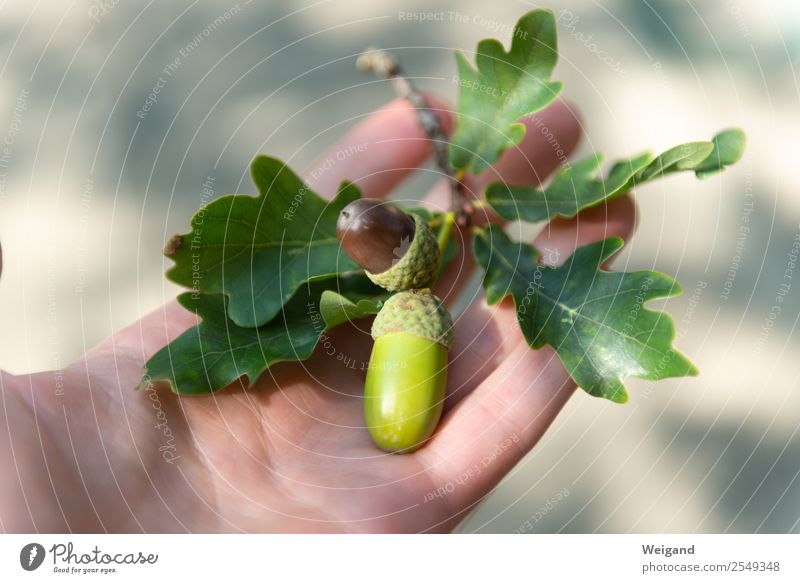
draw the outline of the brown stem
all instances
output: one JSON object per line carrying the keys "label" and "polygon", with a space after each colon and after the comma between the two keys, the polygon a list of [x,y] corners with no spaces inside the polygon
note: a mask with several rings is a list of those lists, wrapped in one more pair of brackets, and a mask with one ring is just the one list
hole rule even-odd
{"label": "brown stem", "polygon": [[459,226],[465,227],[469,225],[473,208],[466,195],[463,180],[463,174],[456,173],[449,161],[449,141],[435,113],[424,95],[404,73],[396,56],[380,49],[369,49],[359,56],[356,65],[363,72],[370,72],[381,78],[389,80],[396,93],[407,100],[415,107],[421,127],[433,145],[435,159],[438,167],[448,177],[451,188],[451,209],[454,213]]}

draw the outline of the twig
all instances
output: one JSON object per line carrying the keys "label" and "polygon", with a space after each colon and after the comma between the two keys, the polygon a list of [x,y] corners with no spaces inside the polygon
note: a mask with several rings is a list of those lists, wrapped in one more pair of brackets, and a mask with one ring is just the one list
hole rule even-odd
{"label": "twig", "polygon": [[455,214],[457,225],[464,227],[468,227],[473,209],[465,193],[465,189],[462,179],[454,170],[449,162],[448,140],[434,111],[425,97],[404,73],[396,56],[380,49],[369,49],[359,56],[356,65],[363,72],[370,72],[381,78],[390,81],[396,93],[410,102],[416,109],[421,127],[433,144],[435,158],[437,165],[449,179],[451,190],[451,210]]}

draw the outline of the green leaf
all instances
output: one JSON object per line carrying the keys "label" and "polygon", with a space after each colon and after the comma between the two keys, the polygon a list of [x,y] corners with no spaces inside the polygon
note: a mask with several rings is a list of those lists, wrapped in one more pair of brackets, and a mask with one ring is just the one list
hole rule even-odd
{"label": "green leaf", "polygon": [[356,269],[356,265],[341,252],[335,229],[337,217],[342,207],[361,196],[355,186],[345,182],[334,200],[329,202],[316,195],[283,163],[273,158],[259,156],[252,163],[251,172],[260,196],[230,195],[220,197],[196,213],[191,220],[192,232],[174,237],[164,251],[176,264],[166,273],[169,279],[196,292],[227,295],[227,310],[232,322],[241,327],[257,327],[273,319],[287,300],[306,282],[335,277],[338,273]]}
{"label": "green leaf", "polygon": [[320,302],[320,312],[327,328],[332,328],[343,323],[371,315],[377,314],[383,302],[377,299],[360,299],[353,301],[335,291],[329,290],[325,290],[322,294]]}
{"label": "green leaf", "polygon": [[548,81],[558,59],[554,13],[548,10],[534,10],[521,17],[513,32],[510,52],[506,53],[501,43],[493,39],[486,39],[479,42],[476,53],[476,70],[461,52],[456,53],[458,63],[460,92],[457,115],[457,126],[450,145],[450,160],[455,170],[468,170],[478,174],[496,161],[505,150],[519,143],[524,136],[525,127],[518,122],[519,118],[542,109],[554,100],[562,88],[562,83]]}
{"label": "green leaf", "polygon": [[597,176],[602,162],[602,154],[590,156],[572,165],[567,165],[558,171],[547,187],[541,189],[531,186],[511,186],[500,182],[491,184],[486,191],[486,200],[499,215],[508,220],[521,220],[532,222],[548,220],[556,216],[571,218],[579,212],[664,175],[681,171],[694,171],[697,176],[702,178],[720,171],[739,160],[744,150],[744,134],[739,130],[728,130],[718,134],[709,142],[691,142],[674,147],[655,157],[646,152],[627,160],[616,161],[605,180]]}
{"label": "green leaf", "polygon": [[712,142],[690,142],[673,147],[660,155],[647,166],[638,172],[634,178],[635,183],[639,184],[656,177],[683,170],[693,170],[715,150]]}
{"label": "green leaf", "polygon": [[[366,289],[365,276],[356,276],[352,283],[348,277],[303,284],[271,322],[256,328],[240,327],[227,316],[226,304],[229,300],[223,294],[196,294],[189,292],[180,295],[178,299],[182,306],[198,315],[202,320],[159,351],[146,363],[147,376],[152,380],[165,380],[170,382],[173,391],[180,394],[207,394],[223,388],[243,376],[247,377],[249,387],[270,366],[278,362],[304,360],[311,356],[321,336],[328,330],[344,322],[376,313],[379,302],[371,300],[366,296],[354,303],[338,295],[339,290],[349,295],[352,286]],[[343,298],[339,308],[335,307],[336,297]],[[373,288],[383,296],[384,290]]]}
{"label": "green leaf", "polygon": [[529,245],[513,242],[499,226],[490,226],[478,233],[473,241],[475,256],[486,272],[484,282],[488,303],[493,304],[510,295],[514,300],[521,329],[530,347],[537,348],[547,345],[553,347],[573,380],[590,394],[621,403],[628,399],[621,377],[630,376],[651,380],[698,374],[695,367],[681,354],[670,347],[675,335],[674,324],[667,313],[644,308],[646,301],[679,295],[680,289],[676,281],[666,275],[652,271],[613,273],[601,269],[601,264],[623,246],[622,239],[614,238],[581,247],[560,267],[540,265],[538,253]]}
{"label": "green leaf", "polygon": [[384,302],[391,294],[373,283],[364,275],[348,276],[344,281],[346,285],[335,290],[327,289],[322,292],[320,303],[320,312],[328,329],[349,321],[362,318],[371,315],[377,314]]}
{"label": "green leaf", "polygon": [[521,220],[531,222],[537,222],[547,220],[556,216],[569,217],[575,216],[580,210],[593,206],[620,191],[637,172],[649,164],[653,159],[652,154],[644,153],[632,159],[615,163],[606,181],[596,177],[604,157],[600,154],[588,157],[574,164],[566,166],[557,173],[547,187],[541,190],[527,186],[510,186],[504,183],[494,183],[486,189],[486,199],[500,216],[509,220]]}
{"label": "green leaf", "polygon": [[695,170],[697,177],[702,179],[715,174],[724,170],[725,166],[736,163],[743,155],[746,144],[746,137],[744,133],[741,129],[733,128],[719,133],[713,138],[714,150]]}

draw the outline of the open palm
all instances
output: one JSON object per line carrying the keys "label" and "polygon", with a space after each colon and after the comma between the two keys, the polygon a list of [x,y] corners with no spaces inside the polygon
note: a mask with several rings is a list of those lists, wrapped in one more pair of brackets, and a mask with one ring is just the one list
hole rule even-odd
{"label": "open palm", "polygon": [[[303,531],[434,532],[451,530],[535,444],[575,389],[552,350],[531,351],[521,337],[510,302],[490,307],[478,295],[456,320],[445,415],[431,442],[411,455],[389,455],[375,448],[363,426],[361,393],[371,344],[365,324],[344,325],[331,332],[309,361],[275,365],[250,390],[236,384],[207,397],[177,397],[159,383],[136,391],[146,359],[197,320],[173,301],[107,340],[64,371],[17,376],[0,373],[0,473],[0,529],[7,531],[209,532],[228,531],[290,532]],[[431,153],[411,106],[396,100],[359,124],[332,152],[352,152],[311,181],[315,191],[331,196],[342,179],[354,180],[368,197],[384,196]],[[525,120],[530,132],[518,149],[509,151],[494,168],[466,183],[477,192],[489,180],[528,183],[543,180],[578,143],[581,126],[569,108],[558,102],[534,119]],[[635,208],[625,196],[567,221],[552,221],[535,243],[554,262],[564,261],[576,246],[611,236],[630,236]],[[452,305],[472,271],[473,260],[463,251],[452,263],[434,291]],[[447,183],[442,182],[424,199],[429,205],[447,206]],[[445,127],[452,127],[449,109],[433,97]]]}

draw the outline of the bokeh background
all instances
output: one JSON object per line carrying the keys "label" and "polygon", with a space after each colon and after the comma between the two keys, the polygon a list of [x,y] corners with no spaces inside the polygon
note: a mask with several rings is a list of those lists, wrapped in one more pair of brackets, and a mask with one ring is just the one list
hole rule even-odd
{"label": "bokeh background", "polygon": [[[630,379],[631,402],[623,407],[577,393],[545,439],[458,529],[468,532],[800,532],[800,379],[799,352],[800,271],[785,279],[793,242],[800,234],[800,82],[800,4],[796,0],[746,1],[637,0],[555,1],[547,5],[559,15],[560,63],[553,78],[565,81],[565,96],[580,106],[588,135],[578,154],[600,149],[612,158],[710,136],[721,127],[740,126],[750,139],[744,160],[720,176],[701,182],[682,174],[641,189],[639,232],[616,264],[627,269],[652,268],[678,275],[686,294],[663,303],[676,319],[680,348],[691,355],[703,373],[700,377],[652,383]],[[361,116],[393,97],[388,85],[361,75],[354,67],[355,54],[376,43],[397,53],[421,86],[455,100],[453,48],[473,49],[479,39],[494,35],[507,43],[516,18],[536,5],[528,2],[346,1],[259,1],[0,0],[0,145],[0,238],[4,252],[0,289],[0,367],[15,373],[61,368],[103,338],[174,296],[177,290],[163,278],[161,247],[170,233],[184,231],[210,175],[217,193],[253,191],[247,174],[250,158],[262,151],[282,158],[298,169],[305,167]],[[431,182],[430,173],[401,186],[401,194],[412,197]],[[442,13],[435,21],[410,22],[400,14],[413,11]],[[163,71],[188,47],[188,55],[165,76]],[[142,111],[162,77],[156,102]]]}

